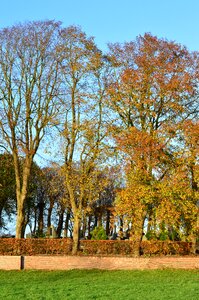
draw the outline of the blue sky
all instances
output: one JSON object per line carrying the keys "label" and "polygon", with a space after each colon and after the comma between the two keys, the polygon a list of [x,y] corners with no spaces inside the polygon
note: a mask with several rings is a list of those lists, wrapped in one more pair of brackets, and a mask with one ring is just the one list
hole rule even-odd
{"label": "blue sky", "polygon": [[0,24],[0,28],[10,26],[19,22],[23,22],[29,20],[36,20],[53,19],[62,21],[64,26],[75,25],[80,25],[85,32],[89,35],[95,36],[96,43],[102,50],[106,49],[107,42],[121,42],[134,40],[137,35],[149,32],[159,37],[163,37],[169,40],[173,40],[187,46],[191,50],[199,50],[199,1],[197,0],[111,0],[1,0]]}

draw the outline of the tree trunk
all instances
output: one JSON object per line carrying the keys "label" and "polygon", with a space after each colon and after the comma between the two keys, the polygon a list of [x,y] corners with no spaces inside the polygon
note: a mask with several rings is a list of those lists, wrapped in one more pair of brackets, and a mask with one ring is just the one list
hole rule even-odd
{"label": "tree trunk", "polygon": [[37,220],[37,209],[35,206],[34,211],[34,226],[32,230],[32,225],[30,225],[31,235],[36,235]]}
{"label": "tree trunk", "polygon": [[64,210],[62,210],[59,215],[59,219],[57,228],[56,233],[57,233],[57,237],[60,238],[61,236],[61,234],[63,226],[64,212]]}
{"label": "tree trunk", "polygon": [[88,220],[88,239],[91,239],[91,226],[92,216],[89,215]]}
{"label": "tree trunk", "polygon": [[70,216],[70,210],[67,210],[67,212],[65,222],[64,233],[64,237],[67,237],[68,235],[69,224]]}
{"label": "tree trunk", "polygon": [[2,215],[3,207],[0,207],[0,228],[4,227],[3,226],[3,220]]}
{"label": "tree trunk", "polygon": [[25,222],[25,202],[27,197],[28,189],[28,185],[30,174],[33,157],[34,156],[28,156],[25,158],[23,170],[22,180],[21,181],[20,166],[19,159],[17,156],[17,152],[13,152],[14,165],[15,171],[16,186],[17,206],[17,210],[16,231],[16,238],[24,238],[24,234],[25,232],[24,228]]}
{"label": "tree trunk", "polygon": [[133,241],[133,255],[136,257],[140,256],[141,252],[141,248],[142,234],[142,230],[136,230],[136,232],[134,232],[134,233],[130,238],[131,241]]}
{"label": "tree trunk", "polygon": [[107,209],[106,222],[106,232],[107,238],[109,236],[110,232],[110,210]]}
{"label": "tree trunk", "polygon": [[42,201],[41,200],[38,204],[38,212],[39,210],[38,217],[38,235],[39,237],[43,236],[44,220],[44,211],[45,203]]}
{"label": "tree trunk", "polygon": [[103,209],[99,208],[98,221],[98,225],[96,226],[101,227],[102,227],[102,210]]}
{"label": "tree trunk", "polygon": [[130,238],[134,243],[133,253],[136,257],[141,255],[141,244],[143,236],[143,229],[146,216],[146,212],[143,212],[141,216],[140,214],[140,219],[138,220],[136,215],[136,223],[134,225],[132,232],[131,238]]}
{"label": "tree trunk", "polygon": [[48,209],[47,224],[47,235],[50,236],[50,232],[51,222],[51,217],[54,204],[54,200],[53,203],[51,200],[50,203],[50,207]]}
{"label": "tree trunk", "polygon": [[120,223],[119,235],[121,239],[124,239],[123,226],[123,216],[121,216],[119,217]]}
{"label": "tree trunk", "polygon": [[25,199],[26,195],[22,194],[18,195],[17,196],[17,212],[16,229],[16,238],[24,238],[24,232],[25,214]]}
{"label": "tree trunk", "polygon": [[98,223],[98,217],[96,213],[95,212],[94,221],[94,227],[93,225],[94,228],[97,227]]}
{"label": "tree trunk", "polygon": [[22,227],[22,237],[25,237],[25,231],[28,224],[28,221],[25,221]]}
{"label": "tree trunk", "polygon": [[80,238],[84,238],[84,240],[86,236],[87,224],[87,216],[84,215],[83,218],[83,223],[82,230]]}
{"label": "tree trunk", "polygon": [[74,213],[74,219],[73,234],[73,241],[72,254],[75,255],[76,255],[79,249],[79,244],[80,228],[80,220],[79,215]]}

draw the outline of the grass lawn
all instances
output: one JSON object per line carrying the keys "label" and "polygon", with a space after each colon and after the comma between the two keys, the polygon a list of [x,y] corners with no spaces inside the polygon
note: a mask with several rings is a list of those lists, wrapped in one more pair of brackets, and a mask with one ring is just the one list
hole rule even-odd
{"label": "grass lawn", "polygon": [[70,299],[78,300],[85,299],[106,299],[121,300],[136,299],[144,300],[148,299],[153,300],[169,299],[182,300],[199,300],[199,270],[190,271],[178,270],[156,270],[134,271],[111,271],[89,270],[72,270],[70,271],[0,271],[0,299],[10,299],[14,300],[33,299],[61,299],[59,300]]}

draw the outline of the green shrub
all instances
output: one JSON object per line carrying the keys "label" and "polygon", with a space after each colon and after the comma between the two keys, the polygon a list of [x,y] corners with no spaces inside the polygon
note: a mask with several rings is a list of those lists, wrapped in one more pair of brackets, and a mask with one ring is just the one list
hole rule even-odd
{"label": "green shrub", "polygon": [[153,230],[149,230],[146,234],[145,236],[147,239],[148,240],[157,240],[157,238],[156,234]]}
{"label": "green shrub", "polygon": [[92,238],[90,239],[95,240],[106,240],[108,238],[106,234],[105,229],[101,226],[97,227],[95,227],[93,231],[91,233]]}
{"label": "green shrub", "polygon": [[162,241],[169,240],[168,232],[166,231],[162,231],[159,236],[159,240]]}

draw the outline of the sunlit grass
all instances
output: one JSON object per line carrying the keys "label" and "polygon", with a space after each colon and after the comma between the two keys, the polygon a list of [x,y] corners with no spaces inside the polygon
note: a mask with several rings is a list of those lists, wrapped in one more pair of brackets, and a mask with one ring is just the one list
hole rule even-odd
{"label": "sunlit grass", "polygon": [[0,271],[0,299],[48,299],[72,299],[76,300],[83,299],[111,299],[115,300],[120,299],[138,299],[142,300],[151,299],[149,300],[171,299],[180,300],[184,299],[195,300],[199,300],[199,270],[192,271],[176,270],[156,270],[134,271],[111,271],[89,270],[73,270],[69,271]]}

